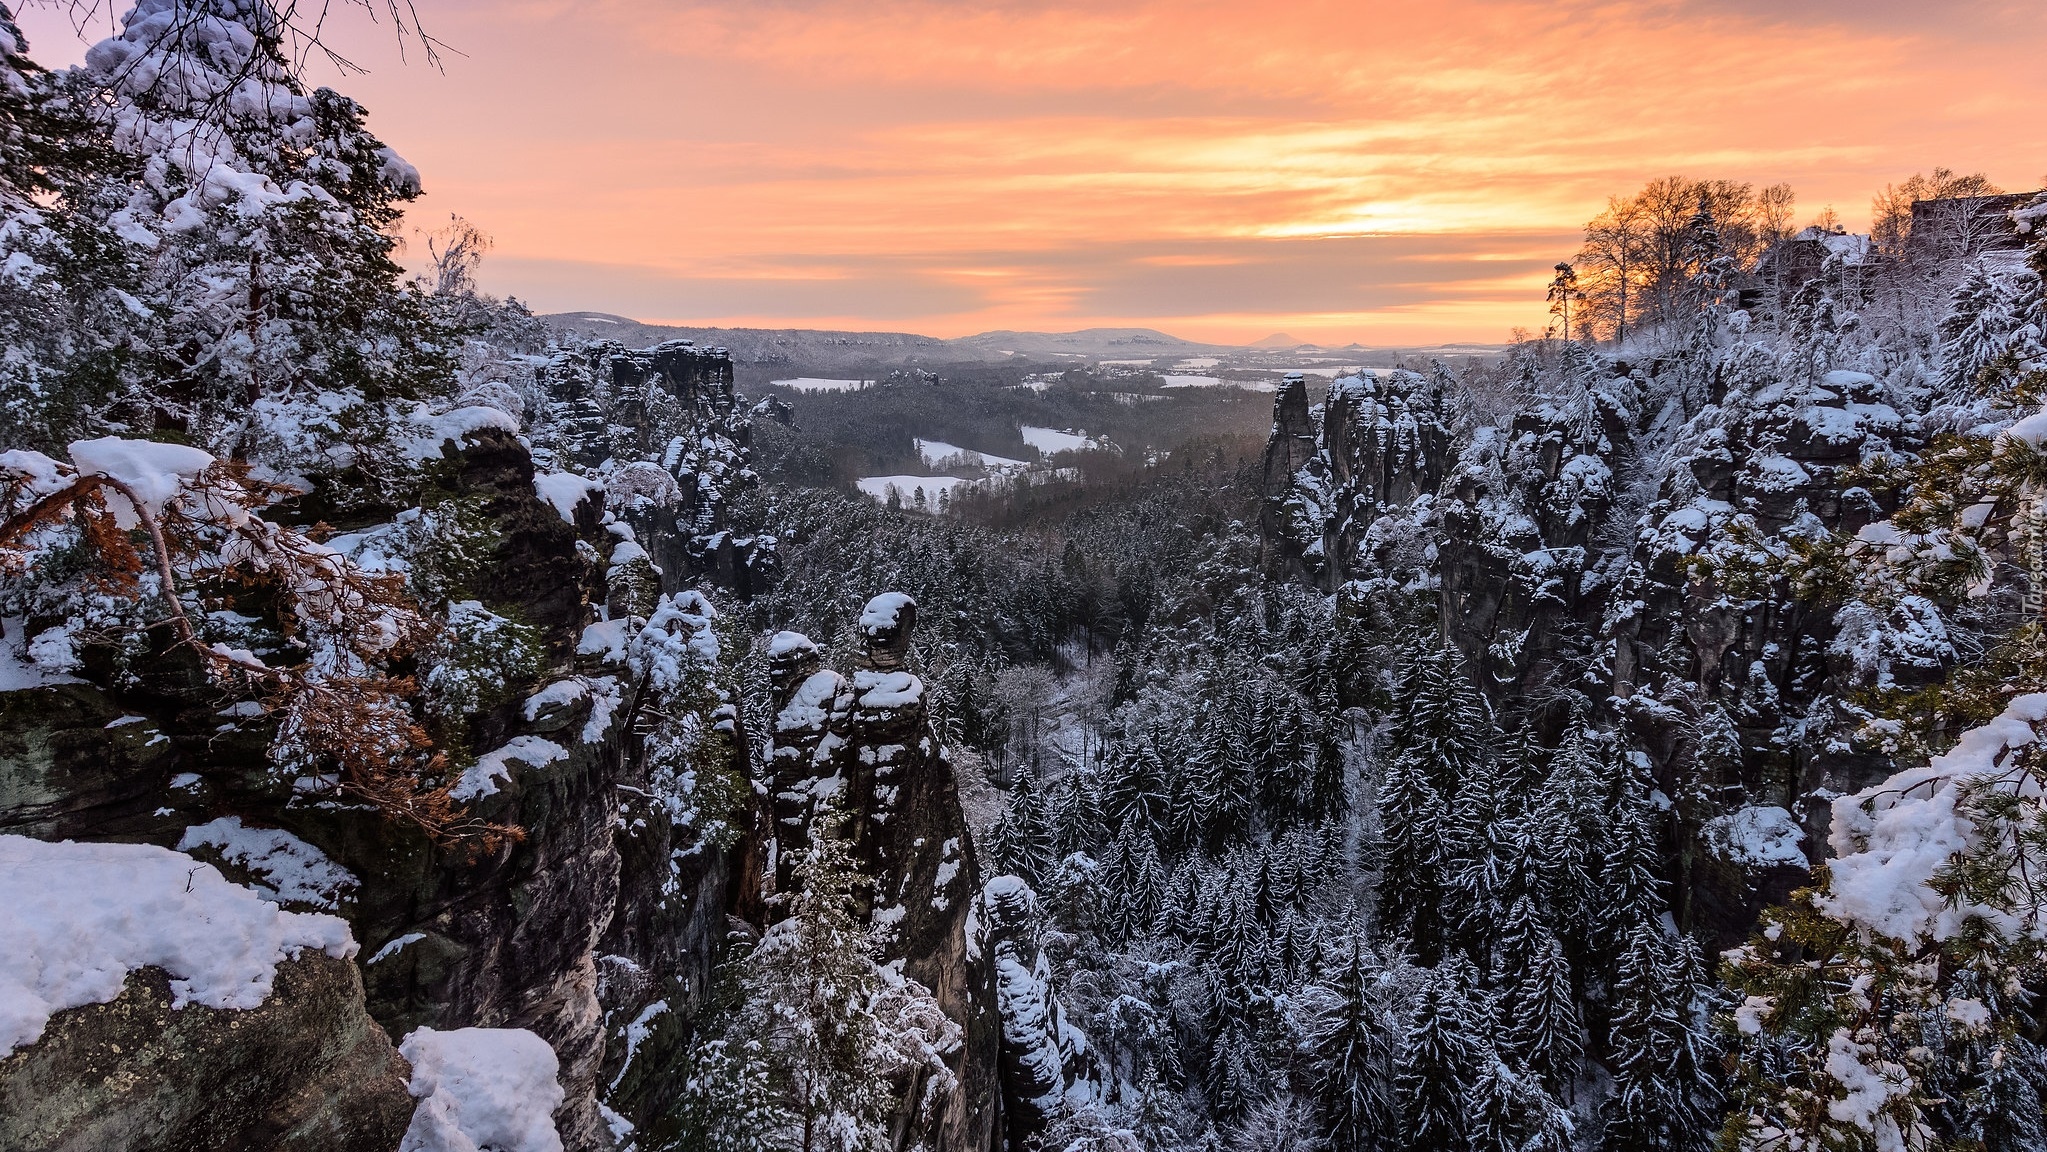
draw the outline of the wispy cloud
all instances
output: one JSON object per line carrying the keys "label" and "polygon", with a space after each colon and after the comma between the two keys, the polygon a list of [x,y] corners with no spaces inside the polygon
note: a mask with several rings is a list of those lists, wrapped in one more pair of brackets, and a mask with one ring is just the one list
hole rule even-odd
{"label": "wispy cloud", "polygon": [[1384,2],[840,0],[524,0],[510,4],[439,3],[437,32],[466,52],[445,74],[390,66],[346,84],[371,107],[373,125],[426,171],[430,212],[461,211],[499,239],[485,280],[547,309],[600,308],[646,318],[907,327],[946,335],[979,329],[1149,323],[1211,338],[1253,338],[1275,328],[1371,342],[1500,337],[1511,324],[1539,324],[1544,273],[1608,196],[1672,171],[1796,185],[1804,215],[1831,203],[1853,222],[1882,184],[1937,163],[1985,169],[2007,185],[2035,181],[2046,164],[2047,30],[2013,3],[1908,4],[1900,0],[1608,0]]}

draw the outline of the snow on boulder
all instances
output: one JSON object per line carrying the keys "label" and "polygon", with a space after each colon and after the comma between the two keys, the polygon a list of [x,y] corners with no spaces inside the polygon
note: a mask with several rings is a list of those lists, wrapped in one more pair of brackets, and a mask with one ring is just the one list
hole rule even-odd
{"label": "snow on boulder", "polygon": [[564,1148],[551,1116],[566,1096],[557,1080],[558,1062],[553,1049],[533,1032],[523,1029],[464,1028],[444,1032],[423,1026],[406,1037],[398,1050],[414,1066],[407,1090],[420,1101],[398,1152],[560,1152]]}
{"label": "snow on boulder", "polygon": [[337,958],[352,957],[357,949],[346,922],[331,915],[284,912],[251,890],[230,883],[212,866],[156,845],[54,843],[0,835],[0,1055],[38,1040],[55,1011],[115,1000],[131,971],[155,965],[168,973],[174,1008],[194,1003],[220,1009],[253,1009],[270,997],[276,965],[310,946]]}
{"label": "snow on boulder", "polygon": [[883,672],[861,670],[854,674],[853,685],[860,707],[877,710],[890,710],[911,708],[923,700],[923,686],[921,680],[911,673],[899,670]]}
{"label": "snow on boulder", "polygon": [[2007,934],[2021,929],[2010,912],[1966,900],[1952,902],[1930,886],[1937,873],[1960,853],[1977,846],[1975,823],[1957,809],[1965,789],[1973,785],[2014,786],[2023,777],[2006,771],[2011,752],[2036,742],[2035,726],[2047,718],[2047,692],[2015,697],[1999,717],[1963,734],[1953,749],[1924,766],[1905,770],[1859,793],[1834,800],[1829,845],[1837,857],[1830,865],[1831,889],[1815,901],[1820,911],[1864,932],[1911,944],[1949,939],[1974,917]]}
{"label": "snow on boulder", "polygon": [[449,790],[449,797],[459,801],[468,801],[495,794],[499,790],[498,780],[511,780],[511,763],[515,761],[537,768],[544,767],[568,757],[568,750],[554,742],[534,735],[521,735],[513,738],[505,745],[481,756],[469,767]]}
{"label": "snow on boulder", "polygon": [[259,896],[273,902],[306,904],[329,912],[336,909],[341,899],[360,884],[354,875],[331,860],[320,849],[281,829],[246,827],[238,816],[228,816],[187,828],[176,848],[185,853],[202,846],[217,850],[222,858],[260,878],[252,885]]}
{"label": "snow on boulder", "polygon": [[[80,474],[105,476],[128,485],[152,517],[161,516],[165,504],[177,496],[181,486],[215,463],[212,455],[189,446],[113,437],[71,443],[67,451]],[[116,492],[104,491],[107,505],[121,528],[134,528],[140,522],[127,498]]]}
{"label": "snow on boulder", "polygon": [[1723,860],[1753,868],[1788,866],[1804,869],[1809,866],[1802,847],[1804,832],[1787,809],[1776,806],[1749,806],[1708,820],[1702,831],[1707,843]]}
{"label": "snow on boulder", "polygon": [[442,455],[444,444],[452,442],[459,448],[470,434],[494,428],[517,434],[520,430],[519,420],[495,407],[478,405],[459,407],[444,413],[434,414],[422,404],[409,419],[416,429],[408,449],[409,458],[418,461],[428,460]]}
{"label": "snow on boulder", "polygon": [[535,473],[534,482],[537,495],[557,510],[563,520],[573,525],[575,521],[575,510],[586,498],[603,491],[602,486],[574,473],[555,472],[551,473]]}
{"label": "snow on boulder", "polygon": [[2003,435],[2012,440],[2022,442],[2037,451],[2041,449],[2043,440],[2047,440],[2047,410],[2026,417],[2016,422],[2004,431]]}
{"label": "snow on boulder", "polygon": [[898,592],[888,592],[875,597],[866,604],[858,620],[860,628],[869,635],[898,627],[904,608],[915,609],[914,600],[906,594]]}
{"label": "snow on boulder", "polygon": [[818,651],[817,645],[806,635],[793,631],[783,630],[775,633],[768,642],[766,655],[770,660],[787,659],[793,657],[814,654]]}

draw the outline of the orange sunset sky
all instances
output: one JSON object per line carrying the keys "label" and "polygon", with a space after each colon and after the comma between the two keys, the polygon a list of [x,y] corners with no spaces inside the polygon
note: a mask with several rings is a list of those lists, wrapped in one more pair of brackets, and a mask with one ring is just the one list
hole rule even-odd
{"label": "orange sunset sky", "polygon": [[[1667,173],[1794,185],[1800,224],[1830,204],[1852,228],[1865,227],[1873,192],[1933,164],[1983,171],[2008,189],[2037,188],[2047,170],[2047,3],[1946,3],[1929,0],[1313,3],[973,0],[500,0],[418,0],[427,28],[454,48],[442,71],[400,61],[388,41],[353,12],[340,40],[372,72],[335,82],[370,107],[372,127],[422,169],[429,193],[413,214],[423,224],[460,212],[496,238],[483,282],[545,311],[584,309],[683,323],[902,329],[949,337],[989,329],[1145,325],[1195,339],[1241,342],[1279,331],[1332,344],[1503,340],[1512,325],[1541,328],[1548,266],[1576,251],[1577,229],[1612,195]],[[22,18],[38,58],[64,64],[83,52],[60,13],[32,8]]]}

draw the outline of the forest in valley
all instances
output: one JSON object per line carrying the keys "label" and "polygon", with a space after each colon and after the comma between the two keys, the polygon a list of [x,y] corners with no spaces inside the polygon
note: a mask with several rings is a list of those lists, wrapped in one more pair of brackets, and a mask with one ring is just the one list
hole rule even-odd
{"label": "forest in valley", "polygon": [[[1868,234],[1800,208],[1790,187],[1668,176],[1608,201],[1548,284],[1549,326],[1488,355],[1170,392],[1155,374],[1059,364],[937,365],[835,393],[736,383],[731,354],[678,341],[643,349],[564,333],[479,286],[488,237],[461,219],[415,234],[428,259],[396,260],[421,175],[372,133],[360,104],[303,80],[293,14],[250,0],[145,0],[76,69],[45,70],[0,6],[0,1042],[0,1146],[888,1152],[2037,1152],[2047,1148],[2047,784],[2034,750],[2047,710],[2040,525],[2047,472],[2047,194],[1938,168],[1875,191]],[[1020,472],[918,504],[855,487],[875,473],[926,473],[925,440],[1016,459]],[[1084,449],[1040,451],[1026,427],[1090,440]]]}

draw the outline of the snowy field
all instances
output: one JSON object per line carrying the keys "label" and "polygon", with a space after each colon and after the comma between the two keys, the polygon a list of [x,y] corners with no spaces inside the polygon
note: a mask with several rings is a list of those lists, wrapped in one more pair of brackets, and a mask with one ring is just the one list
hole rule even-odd
{"label": "snowy field", "polygon": [[1278,382],[1263,380],[1224,380],[1214,376],[1194,374],[1190,375],[1166,375],[1162,377],[1166,389],[1232,387],[1248,391],[1272,392],[1277,390]]}
{"label": "snowy field", "polygon": [[1217,367],[1221,362],[1219,358],[1211,357],[1196,357],[1183,359],[1177,362],[1175,369],[1189,370],[1210,369]]}
{"label": "snowy field", "polygon": [[1093,450],[1099,446],[1087,437],[1070,432],[1040,427],[1025,426],[1019,429],[1023,439],[1031,447],[1043,453],[1050,454],[1067,451]]}
{"label": "snowy field", "polygon": [[971,486],[974,481],[948,476],[891,475],[859,478],[856,483],[861,492],[877,500],[885,501],[891,488],[897,491],[903,503],[913,504],[915,491],[921,487],[925,492],[927,501],[935,502],[941,492],[950,492],[962,486]]}
{"label": "snowy field", "polygon": [[869,383],[863,380],[800,377],[773,381],[772,385],[784,387],[801,392],[854,391]]}
{"label": "snowy field", "polygon": [[965,448],[945,442],[918,438],[915,442],[920,457],[925,464],[934,466],[944,461],[956,458],[963,458],[970,463],[994,469],[1019,468],[1026,466],[1026,462]]}
{"label": "snowy field", "polygon": [[1301,366],[1303,367],[1267,369],[1283,377],[1287,373],[1297,372],[1309,376],[1317,376],[1332,379],[1341,376],[1357,375],[1363,369],[1334,366]]}

